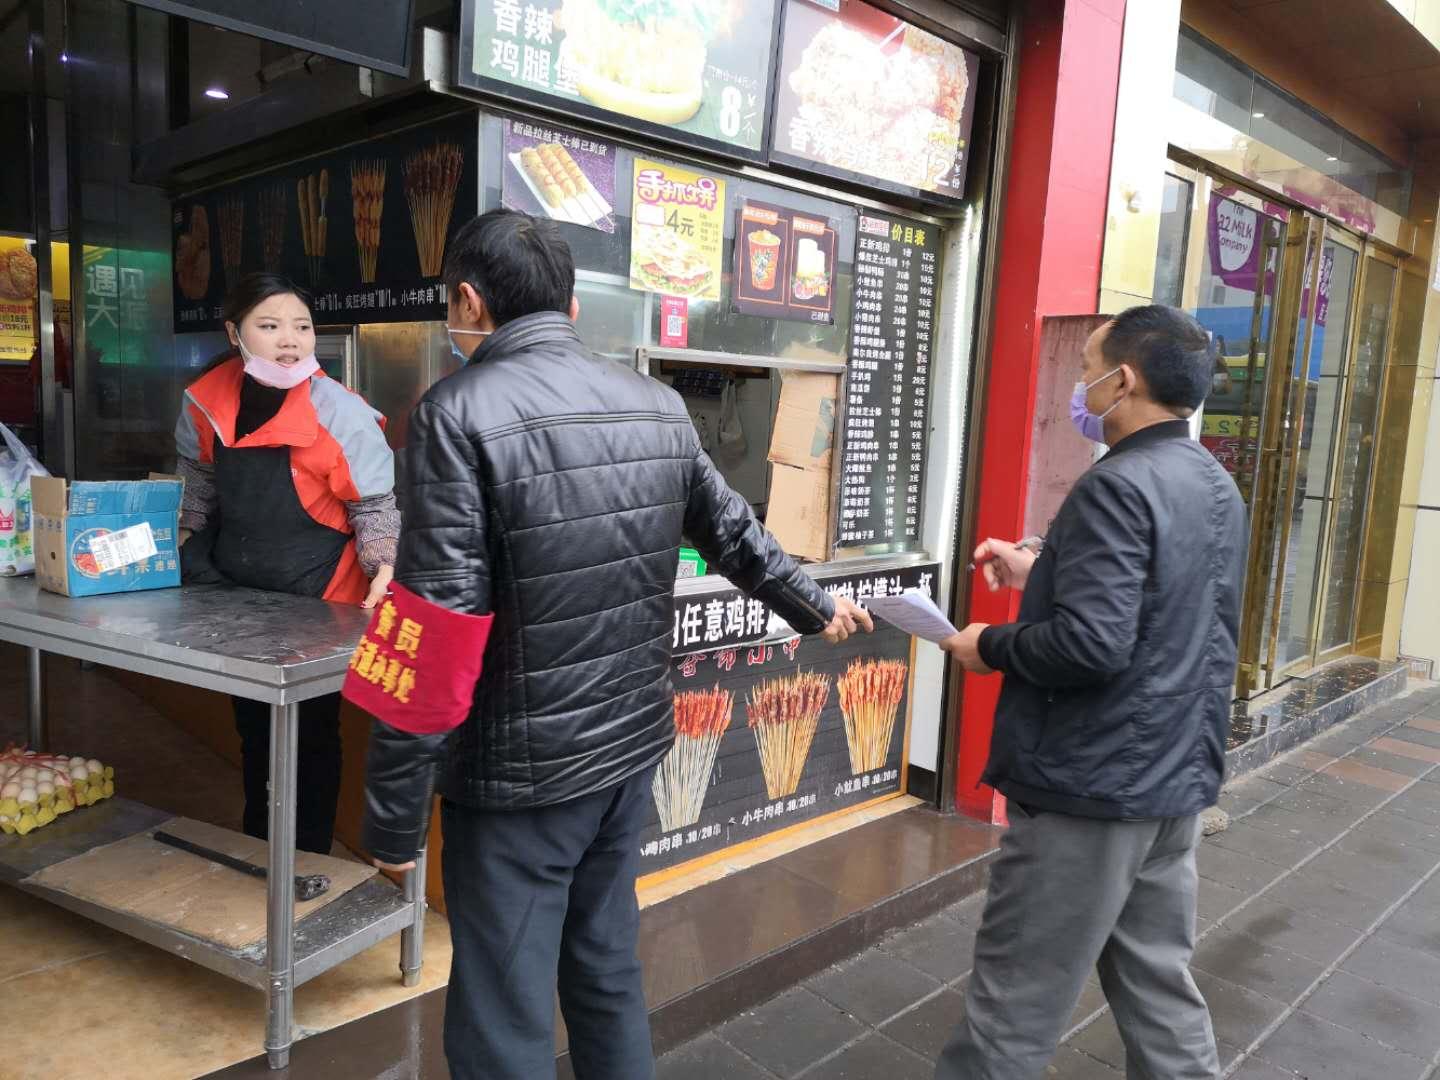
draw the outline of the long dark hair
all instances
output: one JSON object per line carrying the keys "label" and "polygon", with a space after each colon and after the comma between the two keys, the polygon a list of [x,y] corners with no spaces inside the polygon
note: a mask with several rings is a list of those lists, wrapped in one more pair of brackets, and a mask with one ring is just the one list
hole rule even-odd
{"label": "long dark hair", "polygon": [[295,295],[313,315],[314,303],[311,294],[284,275],[271,272],[255,272],[245,276],[227,293],[223,307],[223,317],[225,321],[238,327],[246,316],[257,306],[272,297],[280,295]]}

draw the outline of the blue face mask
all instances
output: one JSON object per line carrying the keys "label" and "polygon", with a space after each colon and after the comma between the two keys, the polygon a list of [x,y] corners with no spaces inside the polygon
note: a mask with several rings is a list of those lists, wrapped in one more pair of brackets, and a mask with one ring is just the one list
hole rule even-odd
{"label": "blue face mask", "polygon": [[450,339],[452,355],[463,365],[469,362],[473,353],[466,353],[457,346],[454,339],[455,334],[482,337],[489,336],[493,331],[483,331],[449,327],[448,323],[446,329]]}
{"label": "blue face mask", "polygon": [[1078,382],[1075,386],[1070,404],[1070,413],[1072,421],[1079,432],[1087,439],[1099,443],[1104,443],[1103,421],[1121,402],[1116,402],[1102,414],[1095,414],[1089,411],[1087,401],[1088,391],[1118,373],[1121,369],[1117,368],[1089,384]]}

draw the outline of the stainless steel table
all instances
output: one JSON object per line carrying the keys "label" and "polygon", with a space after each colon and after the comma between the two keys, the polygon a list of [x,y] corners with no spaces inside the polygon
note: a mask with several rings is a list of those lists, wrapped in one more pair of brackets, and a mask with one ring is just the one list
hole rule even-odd
{"label": "stainless steel table", "polygon": [[23,883],[33,873],[90,849],[154,828],[169,815],[121,797],[67,816],[25,837],[0,837],[0,879],[118,930],[269,993],[265,1046],[272,1069],[286,1067],[293,1038],[294,988],[394,934],[401,934],[401,971],[405,986],[418,984],[422,960],[425,865],[424,852],[398,891],[383,877],[370,880],[295,925],[293,891],[297,781],[298,702],[340,690],[352,651],[368,622],[368,613],[356,608],[275,593],[215,587],[195,587],[73,599],[40,591],[32,578],[0,578],[0,639],[29,649],[29,745],[44,750],[47,742],[41,670],[42,654],[47,652],[264,702],[271,706],[267,936],[265,942],[237,951],[61,893]]}

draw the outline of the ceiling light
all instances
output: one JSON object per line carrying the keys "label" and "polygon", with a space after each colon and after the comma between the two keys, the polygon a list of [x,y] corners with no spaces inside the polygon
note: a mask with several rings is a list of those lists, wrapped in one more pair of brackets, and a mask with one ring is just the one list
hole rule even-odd
{"label": "ceiling light", "polygon": [[1252,113],[1252,117],[1255,119],[1262,119],[1265,117],[1265,113],[1262,111],[1257,111]]}
{"label": "ceiling light", "polygon": [[1326,162],[1334,162],[1338,160],[1338,157],[1335,155],[1330,155],[1326,157]]}
{"label": "ceiling light", "polygon": [[213,86],[208,88],[204,92],[204,96],[217,100],[229,100],[230,94],[225,89]]}

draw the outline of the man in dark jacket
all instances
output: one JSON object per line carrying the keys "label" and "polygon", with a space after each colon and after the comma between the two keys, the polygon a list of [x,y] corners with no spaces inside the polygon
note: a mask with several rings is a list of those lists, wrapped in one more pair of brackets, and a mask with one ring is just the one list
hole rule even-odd
{"label": "man in dark jacket", "polygon": [[[464,369],[433,387],[413,412],[406,445],[409,482],[395,574],[395,605],[421,605],[428,618],[450,627],[443,669],[419,674],[410,707],[377,713],[369,755],[365,840],[383,866],[406,867],[424,843],[434,762],[438,762],[444,833],[443,870],[454,952],[445,1026],[446,1054],[456,1080],[532,1080],[553,1075],[556,984],[579,1080],[646,1080],[654,1070],[636,941],[639,834],[650,811],[652,773],[674,740],[671,667],[674,591],[682,533],[728,578],[803,633],[840,640],[870,619],[852,603],[825,594],[783,551],[703,454],[683,400],[668,387],[586,350],[573,327],[575,264],[553,226],[510,211],[492,211],[465,225],[451,241],[444,274],[449,296],[448,331],[472,353]],[[421,702],[422,684],[460,668],[471,681],[454,709]],[[413,656],[424,620],[415,618],[409,636]]]}
{"label": "man in dark jacket", "polygon": [[1131,1076],[1165,1080],[1211,1080],[1219,1071],[1210,1015],[1188,969],[1195,939],[1199,813],[1215,802],[1221,783],[1234,677],[1246,528],[1243,504],[1230,477],[1188,433],[1187,419],[1207,396],[1213,366],[1206,334],[1193,319],[1171,307],[1129,309],[1095,332],[1083,350],[1088,412],[1101,418],[1109,453],[1078,480],[1052,525],[1039,557],[1010,543],[988,540],[975,552],[991,588],[1024,588],[1018,621],[1004,626],[971,625],[945,646],[972,673],[1004,672],[986,779],[1008,799],[1010,825],[994,865],[967,998],[966,1016],[939,1060],[938,1080],[1033,1080],[1044,1073],[1092,968],[1097,970],[1125,1043]]}

